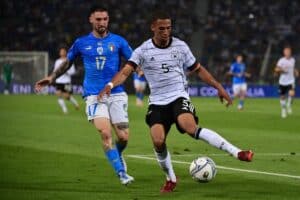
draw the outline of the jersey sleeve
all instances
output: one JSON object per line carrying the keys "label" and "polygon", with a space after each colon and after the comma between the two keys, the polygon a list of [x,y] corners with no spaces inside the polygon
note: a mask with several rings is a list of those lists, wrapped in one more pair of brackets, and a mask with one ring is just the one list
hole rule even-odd
{"label": "jersey sleeve", "polygon": [[196,59],[190,49],[186,43],[185,42],[182,48],[183,48],[183,65],[184,69],[187,69],[191,67],[196,63]]}
{"label": "jersey sleeve", "polygon": [[76,57],[80,54],[79,47],[79,40],[77,39],[73,44],[69,50],[67,55],[67,59],[72,62],[74,61]]}
{"label": "jersey sleeve", "polygon": [[76,71],[75,69],[75,65],[73,64],[69,70],[67,71],[68,75],[74,75]]}
{"label": "jersey sleeve", "polygon": [[277,66],[281,68],[283,68],[283,61],[284,63],[283,59],[279,59],[278,63],[277,61]]}
{"label": "jersey sleeve", "polygon": [[134,50],[129,60],[128,59],[129,63],[130,63],[136,68],[137,66],[141,66],[143,62],[142,52],[140,47],[138,47],[138,48]]}
{"label": "jersey sleeve", "polygon": [[132,49],[128,43],[123,37],[121,41],[121,46],[120,51],[121,55],[127,60],[131,57],[132,53]]}

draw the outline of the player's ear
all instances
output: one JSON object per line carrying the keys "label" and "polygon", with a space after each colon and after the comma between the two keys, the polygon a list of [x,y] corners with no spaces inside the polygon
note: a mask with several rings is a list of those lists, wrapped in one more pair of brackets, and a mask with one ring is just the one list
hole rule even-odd
{"label": "player's ear", "polygon": [[152,22],[150,28],[153,33],[155,30],[155,22]]}
{"label": "player's ear", "polygon": [[89,17],[89,22],[92,23],[93,23],[93,16],[95,15],[91,14]]}

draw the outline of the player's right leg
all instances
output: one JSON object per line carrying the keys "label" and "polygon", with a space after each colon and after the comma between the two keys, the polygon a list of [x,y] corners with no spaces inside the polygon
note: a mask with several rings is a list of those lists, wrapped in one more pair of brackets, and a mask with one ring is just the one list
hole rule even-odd
{"label": "player's right leg", "polygon": [[133,181],[133,178],[126,173],[124,167],[121,162],[118,151],[112,144],[112,135],[111,124],[109,115],[108,111],[108,107],[106,103],[105,102],[101,103],[97,101],[97,96],[90,96],[86,98],[86,111],[88,118],[88,120],[92,122],[100,134],[102,141],[102,145],[106,156],[120,180],[123,185],[127,185]]}
{"label": "player's right leg", "polygon": [[146,116],[146,121],[150,129],[151,136],[154,147],[155,154],[159,165],[164,172],[166,176],[166,180],[165,184],[161,187],[161,192],[164,193],[172,192],[175,188],[177,183],[177,179],[172,165],[170,153],[167,149],[166,142],[166,136],[169,130],[172,123],[172,113],[168,112],[169,109],[163,108],[161,106],[149,105],[148,112]]}
{"label": "player's right leg", "polygon": [[288,92],[287,105],[286,104],[287,108],[287,112],[288,114],[292,114],[292,104],[293,98],[295,94],[295,91],[292,85],[290,89]]}

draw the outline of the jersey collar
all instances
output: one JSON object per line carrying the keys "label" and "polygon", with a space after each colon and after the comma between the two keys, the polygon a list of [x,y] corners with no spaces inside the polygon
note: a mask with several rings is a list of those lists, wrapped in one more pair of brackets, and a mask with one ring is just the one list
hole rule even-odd
{"label": "jersey collar", "polygon": [[154,38],[151,38],[152,44],[157,48],[161,49],[165,49],[171,46],[173,39],[173,37],[170,37],[170,40],[168,45],[164,47],[163,47],[156,45],[153,39]]}
{"label": "jersey collar", "polygon": [[98,39],[102,40],[108,38],[111,34],[109,31],[105,37],[99,37],[99,38],[94,36],[93,31],[92,33],[91,31],[90,36],[96,39]]}

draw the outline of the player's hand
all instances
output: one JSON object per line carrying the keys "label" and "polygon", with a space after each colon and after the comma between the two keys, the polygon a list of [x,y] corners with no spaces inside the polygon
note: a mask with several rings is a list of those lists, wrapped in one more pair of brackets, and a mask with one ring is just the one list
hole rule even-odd
{"label": "player's hand", "polygon": [[111,92],[111,88],[112,89],[110,85],[106,85],[104,89],[99,93],[97,98],[99,99],[97,100],[102,100],[104,96],[110,96]]}
{"label": "player's hand", "polygon": [[218,92],[218,95],[220,99],[221,103],[224,103],[224,99],[226,103],[226,107],[230,106],[231,104],[232,106],[232,100],[229,95],[222,86],[221,86],[217,88]]}
{"label": "player's hand", "polygon": [[245,72],[244,75],[246,78],[250,78],[251,76],[251,74],[247,72]]}
{"label": "player's hand", "polygon": [[43,87],[44,87],[51,84],[53,82],[53,78],[51,76],[47,76],[49,77],[46,77],[42,79],[35,83],[35,92],[37,92],[37,93],[41,91]]}

